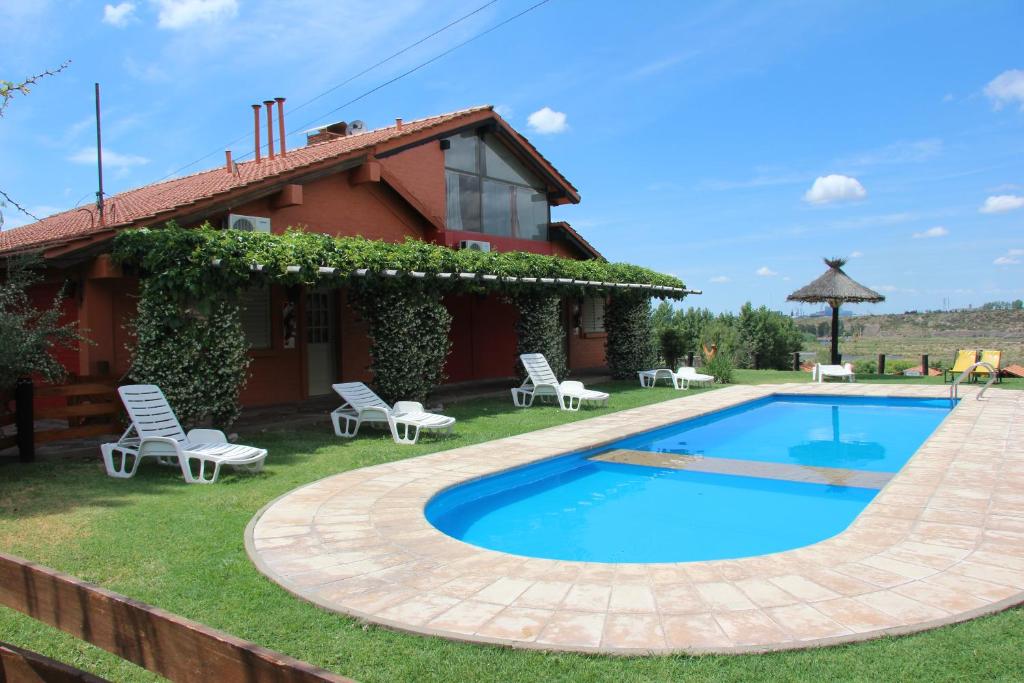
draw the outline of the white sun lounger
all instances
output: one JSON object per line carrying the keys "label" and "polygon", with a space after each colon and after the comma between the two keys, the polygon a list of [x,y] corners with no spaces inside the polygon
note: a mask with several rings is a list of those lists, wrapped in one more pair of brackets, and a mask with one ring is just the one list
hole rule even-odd
{"label": "white sun lounger", "polygon": [[530,407],[536,397],[548,398],[555,397],[561,410],[578,411],[583,403],[598,403],[606,405],[609,395],[604,392],[586,389],[582,383],[577,381],[559,381],[542,353],[521,354],[520,359],[527,373],[527,377],[521,386],[511,389],[513,401],[517,407]]}
{"label": "white sun lounger", "polygon": [[647,388],[653,388],[659,379],[668,379],[676,390],[688,389],[691,384],[702,385],[713,383],[714,377],[710,375],[696,373],[695,368],[684,366],[674,373],[671,369],[663,368],[651,370],[639,371],[638,375],[641,386]]}
{"label": "white sun lounger", "polygon": [[[141,460],[146,457],[155,457],[160,464],[180,467],[187,483],[216,483],[223,465],[250,472],[256,472],[262,469],[267,453],[265,449],[229,443],[223,432],[213,429],[193,429],[185,433],[160,388],[155,385],[127,385],[117,389],[132,423],[116,443],[101,444],[101,450],[107,475],[117,478],[129,478],[134,476]],[[193,475],[192,464],[198,464],[197,473]]]}
{"label": "white sun lounger", "polygon": [[398,401],[391,407],[362,382],[332,384],[332,388],[340,395],[344,402],[340,407],[331,412],[331,417],[337,436],[348,438],[356,437],[362,423],[387,424],[396,443],[403,444],[416,444],[421,430],[433,431],[442,430],[450,433],[456,421],[453,417],[426,412],[421,403],[412,401]]}
{"label": "white sun lounger", "polygon": [[694,367],[684,366],[679,368],[673,377],[673,382],[676,389],[687,389],[692,385],[701,385],[706,386],[714,383],[714,377],[711,375],[697,373]]}
{"label": "white sun lounger", "polygon": [[812,381],[823,382],[825,377],[834,377],[846,380],[850,382],[855,382],[855,374],[853,367],[849,362],[843,365],[837,365],[815,364],[812,374]]}

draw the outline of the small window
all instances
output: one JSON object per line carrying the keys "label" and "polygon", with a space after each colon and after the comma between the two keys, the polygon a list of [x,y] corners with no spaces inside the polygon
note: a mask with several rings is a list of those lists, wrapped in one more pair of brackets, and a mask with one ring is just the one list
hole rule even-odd
{"label": "small window", "polygon": [[475,174],[480,174],[478,152],[479,138],[475,131],[467,131],[449,138],[449,147],[444,153],[446,167]]}
{"label": "small window", "polygon": [[272,344],[271,338],[270,291],[267,287],[254,287],[245,290],[239,295],[240,317],[245,337],[251,349],[270,349]]}
{"label": "small window", "polygon": [[581,308],[580,323],[582,334],[596,334],[605,332],[604,322],[605,300],[603,297],[585,297],[582,301]]}

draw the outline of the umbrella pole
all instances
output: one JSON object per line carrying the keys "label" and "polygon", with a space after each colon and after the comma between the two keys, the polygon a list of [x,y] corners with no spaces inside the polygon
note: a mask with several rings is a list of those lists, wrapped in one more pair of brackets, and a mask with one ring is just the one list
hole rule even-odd
{"label": "umbrella pole", "polygon": [[838,365],[840,361],[839,358],[838,344],[839,328],[839,306],[834,304],[832,306],[831,335],[831,364]]}

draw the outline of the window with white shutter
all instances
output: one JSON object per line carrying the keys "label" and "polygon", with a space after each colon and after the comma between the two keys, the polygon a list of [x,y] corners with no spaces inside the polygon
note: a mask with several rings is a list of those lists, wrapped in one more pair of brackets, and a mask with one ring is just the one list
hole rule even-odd
{"label": "window with white shutter", "polygon": [[271,329],[271,309],[270,290],[266,287],[252,287],[241,292],[239,298],[241,322],[246,339],[251,349],[270,349],[272,344]]}
{"label": "window with white shutter", "polygon": [[582,301],[581,308],[580,323],[582,334],[597,334],[605,332],[604,320],[605,304],[605,299],[602,297],[585,297]]}

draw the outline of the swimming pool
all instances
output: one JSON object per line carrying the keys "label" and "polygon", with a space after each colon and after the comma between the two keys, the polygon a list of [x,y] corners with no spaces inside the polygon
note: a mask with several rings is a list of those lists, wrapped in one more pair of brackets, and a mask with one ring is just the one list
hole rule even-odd
{"label": "swimming pool", "polygon": [[429,501],[424,512],[429,522],[442,532],[473,545],[531,557],[600,562],[675,562],[745,557],[801,547],[830,537],[845,529],[956,405],[948,400],[821,396],[774,395],[631,437],[600,447],[547,460],[446,489]]}

